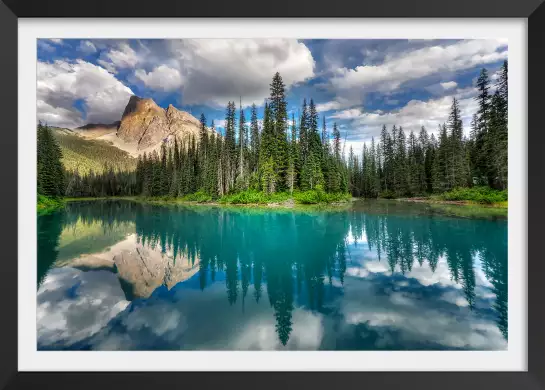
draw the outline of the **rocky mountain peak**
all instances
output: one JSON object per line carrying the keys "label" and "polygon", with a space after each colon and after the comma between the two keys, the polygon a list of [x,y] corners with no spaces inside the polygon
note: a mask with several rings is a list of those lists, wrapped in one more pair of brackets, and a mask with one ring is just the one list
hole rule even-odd
{"label": "rocky mountain peak", "polygon": [[121,121],[116,135],[123,141],[127,143],[136,143],[138,150],[142,150],[156,147],[165,139],[176,137],[179,139],[184,139],[190,136],[198,137],[199,132],[200,122],[190,114],[179,110],[170,104],[166,110],[160,107],[150,98],[141,98],[137,96],[131,96],[123,113]]}
{"label": "rocky mountain peak", "polygon": [[134,95],[130,97],[129,101],[126,106],[122,115],[122,119],[132,114],[140,114],[144,113],[148,111],[158,112],[162,110],[151,98],[142,98]]}

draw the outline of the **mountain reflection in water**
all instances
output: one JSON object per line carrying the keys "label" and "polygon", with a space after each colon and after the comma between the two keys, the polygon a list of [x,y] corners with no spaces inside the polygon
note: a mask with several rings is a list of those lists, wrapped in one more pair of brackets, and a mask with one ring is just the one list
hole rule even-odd
{"label": "mountain reflection in water", "polygon": [[439,215],[420,205],[400,206],[390,202],[359,202],[347,209],[335,211],[302,211],[207,207],[162,207],[124,201],[70,202],[64,211],[38,218],[38,272],[37,317],[39,349],[165,350],[194,349],[223,349],[240,350],[273,349],[382,350],[507,349],[507,220],[497,220],[452,218]]}

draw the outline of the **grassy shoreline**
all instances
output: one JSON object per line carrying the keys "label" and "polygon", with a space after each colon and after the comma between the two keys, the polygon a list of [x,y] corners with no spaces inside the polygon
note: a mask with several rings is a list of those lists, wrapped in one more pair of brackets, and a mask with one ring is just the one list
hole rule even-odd
{"label": "grassy shoreline", "polygon": [[[251,203],[241,204],[212,201],[201,202],[179,198],[174,198],[125,196],[123,197],[99,197],[65,198],[64,202],[88,201],[105,200],[127,200],[145,203],[161,205],[186,205],[236,207],[250,207],[273,208],[289,208],[315,206],[340,206],[345,205],[360,199],[365,201],[365,198],[355,198],[342,202],[337,202],[313,204],[302,204],[294,202],[292,198],[283,202],[259,203]],[[508,202],[495,203],[491,204],[484,204],[471,201],[451,201],[420,197],[413,198],[405,198],[387,199],[377,198],[377,200],[389,200],[402,202],[431,204],[442,205],[474,207],[508,209]]]}
{"label": "grassy shoreline", "polygon": [[508,209],[508,195],[506,190],[497,190],[483,186],[476,186],[478,187],[466,188],[455,188],[449,191],[443,193],[420,197],[400,198],[398,200],[403,201],[423,203],[445,204],[448,205],[466,205]]}
{"label": "grassy shoreline", "polygon": [[[316,206],[336,207],[349,204],[358,199],[342,193],[332,194],[319,190],[303,191],[298,191],[291,194],[286,192],[270,194],[256,191],[247,191],[226,195],[215,200],[209,195],[199,192],[181,197],[170,197],[166,196],[158,197],[128,196],[92,198],[88,197],[76,198],[64,198],[60,203],[76,201],[107,200],[129,200],[152,204],[173,205],[198,205],[273,208],[285,208],[289,209],[297,207]],[[507,195],[506,191],[497,191],[480,187],[468,189],[457,189],[438,195],[389,199],[394,201],[453,206],[468,206],[499,209],[507,210],[508,206]],[[53,210],[61,206],[57,203],[48,203],[41,208]]]}
{"label": "grassy shoreline", "polygon": [[421,203],[434,204],[453,205],[458,206],[477,206],[487,208],[495,208],[508,209],[508,201],[505,201],[493,203],[482,203],[470,200],[445,200],[437,198],[431,197],[414,197],[410,198],[397,198],[393,200],[405,202]]}
{"label": "grassy shoreline", "polygon": [[170,197],[166,196],[158,197],[127,196],[115,197],[103,197],[91,198],[87,197],[77,198],[65,198],[65,202],[99,200],[128,200],[152,204],[173,205],[197,205],[220,206],[250,207],[273,208],[291,208],[309,206],[333,206],[331,207],[346,205],[355,199],[348,194],[339,193],[335,194],[326,193],[322,191],[314,191],[296,192],[292,194],[286,193],[265,194],[261,192],[253,191],[246,191],[237,193],[226,195],[218,199],[214,199],[208,195],[200,192],[180,197]]}

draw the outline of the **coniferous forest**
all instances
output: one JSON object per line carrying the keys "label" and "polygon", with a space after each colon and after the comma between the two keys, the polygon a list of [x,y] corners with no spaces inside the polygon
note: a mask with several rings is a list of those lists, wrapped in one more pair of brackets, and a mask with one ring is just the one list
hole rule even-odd
{"label": "coniferous forest", "polygon": [[82,173],[62,170],[60,150],[47,126],[38,125],[38,193],[47,196],[90,197],[114,196],[183,197],[188,200],[206,201],[239,194],[272,197],[277,194],[339,201],[347,196],[374,198],[418,197],[475,187],[503,191],[505,198],[508,181],[507,139],[508,135],[508,64],[505,60],[496,83],[492,83],[487,70],[482,69],[476,83],[478,110],[472,117],[470,134],[464,134],[461,109],[457,99],[453,99],[449,115],[438,129],[421,128],[418,132],[406,132],[401,125],[383,126],[380,136],[365,143],[362,153],[355,153],[351,147],[346,150],[346,137],[342,137],[338,125],[326,126],[326,117],[320,117],[312,98],[303,101],[299,116],[288,115],[285,86],[279,73],[275,74],[270,85],[270,95],[265,104],[261,119],[255,103],[248,111],[230,101],[226,109],[224,134],[217,133],[213,122],[209,123],[203,114],[200,118],[201,128],[199,136],[162,144],[160,151],[139,156],[135,172],[125,171],[109,165],[101,172]]}

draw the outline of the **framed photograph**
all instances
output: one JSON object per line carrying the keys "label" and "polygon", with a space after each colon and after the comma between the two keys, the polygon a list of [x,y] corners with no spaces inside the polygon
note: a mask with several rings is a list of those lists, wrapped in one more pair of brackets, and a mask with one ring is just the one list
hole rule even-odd
{"label": "framed photograph", "polygon": [[[393,390],[409,384],[419,388],[545,389],[541,275],[543,271],[536,243],[543,211],[535,204],[545,196],[541,180],[543,133],[538,131],[537,112],[542,109],[543,59],[545,6],[539,0],[510,3],[464,0],[453,9],[430,1],[322,5],[280,4],[273,10],[245,2],[227,7],[225,3],[187,4],[164,1],[129,6],[120,2],[5,1],[0,5],[3,55],[2,74],[4,197],[5,298],[1,386],[6,388],[156,386],[245,384],[245,377],[296,388],[310,381],[322,386],[351,385]],[[528,214],[530,194],[536,207]]]}

